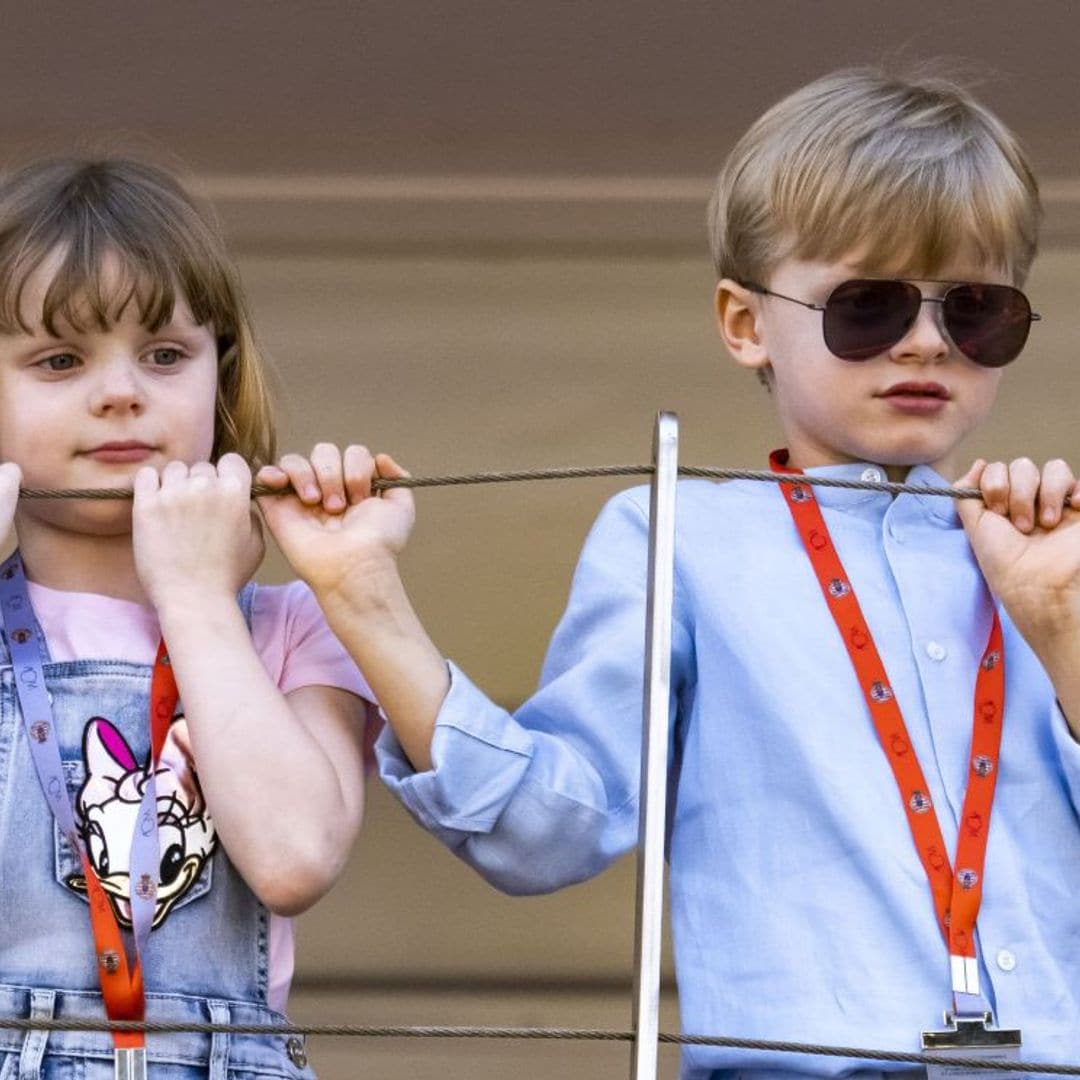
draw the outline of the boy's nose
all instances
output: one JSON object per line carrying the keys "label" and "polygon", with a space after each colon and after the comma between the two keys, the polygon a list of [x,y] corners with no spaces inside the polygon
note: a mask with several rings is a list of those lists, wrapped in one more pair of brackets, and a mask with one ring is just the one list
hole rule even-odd
{"label": "boy's nose", "polygon": [[932,298],[924,298],[914,323],[905,336],[890,350],[892,358],[900,362],[923,363],[944,361],[948,357],[951,346],[942,323],[942,304]]}

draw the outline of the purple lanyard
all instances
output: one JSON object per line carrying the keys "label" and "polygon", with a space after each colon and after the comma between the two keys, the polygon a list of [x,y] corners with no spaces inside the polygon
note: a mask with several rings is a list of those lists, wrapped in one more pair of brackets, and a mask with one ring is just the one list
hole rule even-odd
{"label": "purple lanyard", "polygon": [[[14,682],[33,763],[43,792],[63,835],[81,856],[84,864],[96,871],[76,824],[71,798],[67,791],[51,701],[46,687],[43,659],[47,654],[44,634],[33,612],[21,559],[17,551],[0,568],[0,601],[15,678]],[[129,895],[136,959],[145,948],[155,913],[160,858],[155,775],[157,763],[152,747],[129,858]]]}

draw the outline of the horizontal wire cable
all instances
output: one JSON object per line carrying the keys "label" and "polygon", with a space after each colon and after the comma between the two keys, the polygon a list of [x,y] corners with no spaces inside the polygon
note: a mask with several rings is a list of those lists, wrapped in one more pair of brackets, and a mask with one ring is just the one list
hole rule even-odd
{"label": "horizontal wire cable", "polygon": [[[453,1026],[261,1025],[112,1021],[86,1019],[0,1018],[0,1030],[87,1031],[143,1031],[149,1033],[181,1033],[428,1038],[544,1039],[633,1042],[637,1035],[632,1031],[585,1029]],[[999,1061],[940,1053],[926,1054],[806,1043],[660,1032],[657,1040],[663,1044],[707,1046],[991,1070],[1080,1076],[1080,1065]],[[373,479],[372,491],[607,477],[650,476],[656,471],[653,465],[604,465]],[[962,499],[983,499],[980,489],[837,478],[709,466],[679,466],[678,474],[685,477],[770,482],[899,494],[911,494]],[[132,500],[133,492],[126,488],[74,489],[21,488],[20,498],[47,500],[71,499]],[[292,493],[292,488],[252,484],[252,497]]]}
{"label": "horizontal wire cable", "polygon": [[[0,1030],[120,1032],[226,1034],[300,1036],[426,1038],[465,1039],[608,1041],[633,1042],[637,1036],[632,1030],[525,1027],[401,1025],[251,1024],[180,1023],[147,1021],[114,1021],[74,1018],[66,1019],[27,1018],[23,1019],[0,1018]],[[660,1032],[657,1039],[661,1044],[706,1046],[917,1064],[1056,1075],[1080,1075],[1080,1065],[993,1060],[956,1054],[891,1051],[784,1041]]]}
{"label": "horizontal wire cable", "polygon": [[[393,478],[374,477],[371,490],[378,492],[390,490],[602,477],[651,476],[655,470],[652,464],[633,465],[602,465]],[[963,499],[983,499],[982,491],[975,488],[962,488],[857,479],[848,479],[735,468],[683,465],[678,468],[679,475],[684,477],[771,482],[881,492],[892,494],[912,494]],[[19,497],[27,499],[131,499],[134,493],[128,488],[65,489],[21,488]],[[252,497],[292,493],[292,487],[279,488],[263,484],[252,484]],[[1072,505],[1067,498],[1064,505]]]}

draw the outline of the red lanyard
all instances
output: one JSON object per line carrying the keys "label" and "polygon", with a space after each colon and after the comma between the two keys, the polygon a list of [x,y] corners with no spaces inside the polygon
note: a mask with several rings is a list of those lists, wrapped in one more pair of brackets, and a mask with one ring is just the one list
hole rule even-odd
{"label": "red lanyard", "polygon": [[[145,996],[140,956],[153,914],[152,903],[156,897],[157,875],[148,883],[143,878],[130,883],[133,921],[136,906],[140,901],[150,909],[143,921],[145,931],[136,922],[136,947],[134,963],[129,967],[119,924],[86,854],[79,845],[88,889],[92,930],[99,962],[98,972],[107,1014],[110,1019],[142,1020],[145,1015]],[[148,776],[155,773],[178,700],[178,689],[163,639],[158,646],[151,682],[150,711],[151,742]],[[145,1045],[143,1032],[113,1032],[117,1048],[136,1048]],[[154,805],[151,820],[153,830],[157,827],[157,809]],[[131,865],[133,878],[136,867]]]}
{"label": "red lanyard", "polygon": [[[931,888],[938,923],[951,956],[953,988],[956,992],[979,993],[975,943],[975,926],[982,896],[985,856],[998,768],[1005,699],[1004,654],[1000,621],[995,610],[989,638],[980,662],[976,680],[968,778],[958,836],[955,873],[950,863],[929,789],[873,638],[832,541],[811,486],[782,482],[781,489],[828,606],[847,649],[881,745],[897,783],[913,839]],[[802,471],[787,467],[787,451],[775,451],[769,459],[772,470],[797,475]]]}
{"label": "red lanyard", "polygon": [[[98,961],[98,973],[107,1015],[112,1020],[142,1020],[145,1015],[145,997],[140,952],[146,933],[137,933],[134,963],[130,965],[118,921],[81,843],[79,847],[87,885],[92,930]],[[151,742],[148,776],[155,772],[178,699],[178,689],[163,640],[159,644],[151,681],[150,714]],[[134,906],[141,900],[146,904],[155,899],[157,876],[149,883],[132,881],[130,885],[134,919]],[[143,1032],[113,1032],[116,1048],[140,1048],[146,1043]],[[157,829],[156,806],[152,808],[152,827]],[[146,917],[152,917],[152,908]]]}

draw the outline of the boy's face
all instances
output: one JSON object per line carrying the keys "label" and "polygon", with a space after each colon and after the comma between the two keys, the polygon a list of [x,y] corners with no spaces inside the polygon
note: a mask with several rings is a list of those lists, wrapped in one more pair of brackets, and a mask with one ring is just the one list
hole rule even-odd
{"label": "boy's face", "polygon": [[[751,293],[727,280],[718,289],[719,329],[739,363],[770,372],[770,384],[793,463],[802,468],[864,460],[885,465],[891,478],[902,478],[910,466],[927,463],[949,476],[958,464],[950,460],[957,445],[989,414],[996,396],[1002,370],[981,367],[958,351],[941,326],[941,304],[923,304],[911,331],[891,348],[865,361],[842,361],[827,349],[822,332],[822,313],[776,297]],[[869,273],[852,257],[833,263],[784,260],[764,284],[773,292],[822,305],[834,288],[846,279],[891,276]],[[1003,274],[957,260],[935,276],[950,282],[1011,283]],[[949,285],[915,280],[924,296],[941,297]]]}

